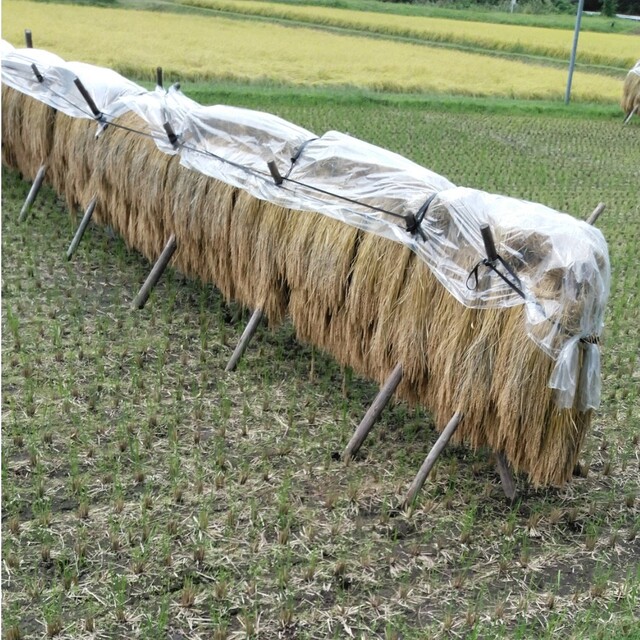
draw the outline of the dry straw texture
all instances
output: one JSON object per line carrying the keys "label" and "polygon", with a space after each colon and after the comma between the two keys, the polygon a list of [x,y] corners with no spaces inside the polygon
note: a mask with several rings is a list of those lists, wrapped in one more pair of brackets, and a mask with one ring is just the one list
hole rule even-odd
{"label": "dry straw texture", "polygon": [[621,105],[624,112],[627,115],[631,113],[635,108],[636,113],[640,113],[640,67],[638,67],[639,71],[636,73],[632,72],[628,73],[623,86],[623,95]]}
{"label": "dry straw texture", "polygon": [[[171,233],[176,233],[178,248],[172,262],[179,270],[216,285],[227,299],[235,299],[248,306],[262,308],[272,323],[291,317],[297,336],[332,353],[340,363],[352,366],[360,374],[382,383],[399,361],[405,375],[396,395],[412,403],[419,403],[430,409],[440,430],[458,409],[465,416],[455,438],[472,446],[503,451],[516,470],[526,472],[535,485],[561,485],[570,480],[592,413],[557,409],[547,384],[554,364],[525,334],[523,308],[477,310],[464,308],[440,285],[425,264],[402,245],[354,229],[319,214],[290,211],[250,197],[247,193],[180,167],[177,157],[161,153],[150,139],[111,125],[97,141],[94,123],[57,116],[50,160],[54,185],[72,203],[85,205],[94,194],[98,196],[97,220],[116,229],[129,245],[155,260]],[[19,122],[40,113],[27,99],[8,94],[8,109],[3,112],[3,123]],[[26,154],[22,138],[6,128],[2,161],[19,169],[17,158]],[[130,113],[117,122],[130,128],[144,130],[143,122]],[[39,151],[32,167],[42,159]]]}
{"label": "dry straw texture", "polygon": [[26,179],[33,179],[42,163],[46,161],[49,156],[53,142],[55,118],[55,111],[44,103],[30,99],[22,93],[2,84],[2,160],[4,164],[16,168]]}

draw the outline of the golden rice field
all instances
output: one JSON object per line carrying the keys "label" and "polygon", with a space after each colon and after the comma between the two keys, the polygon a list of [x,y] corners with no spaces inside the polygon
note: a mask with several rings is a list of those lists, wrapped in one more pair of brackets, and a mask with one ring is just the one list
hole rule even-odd
{"label": "golden rice field", "polygon": [[[519,52],[568,59],[571,49],[573,36],[572,32],[563,30],[524,26],[493,24],[415,16],[394,15],[317,6],[302,6],[253,0],[181,0],[182,4],[204,7],[220,10],[294,20],[336,27],[355,29],[383,34],[416,38],[491,49],[500,51]],[[618,66],[625,68],[632,66],[640,53],[640,38],[633,35],[587,32],[581,33],[578,62]]]}
{"label": "golden rice field", "polygon": [[[67,59],[76,59],[113,68],[127,75],[151,78],[151,70],[160,64],[169,75],[186,80],[218,80],[265,81],[283,84],[319,86],[354,86],[376,90],[545,99],[561,99],[564,94],[566,70],[453,50],[365,37],[340,35],[304,28],[294,28],[268,23],[188,15],[4,0],[2,36],[14,45],[22,46],[24,28],[32,29],[36,46],[50,50]],[[572,97],[577,101],[618,102],[623,80],[591,73],[577,72],[574,77]]]}

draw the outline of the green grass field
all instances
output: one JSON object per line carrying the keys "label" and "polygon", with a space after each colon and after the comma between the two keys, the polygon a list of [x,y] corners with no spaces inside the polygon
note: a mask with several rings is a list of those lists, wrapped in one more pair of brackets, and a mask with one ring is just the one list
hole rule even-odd
{"label": "green grass field", "polygon": [[411,512],[397,512],[397,505],[435,437],[426,413],[399,405],[385,413],[359,459],[347,467],[336,460],[376,389],[295,340],[288,325],[273,333],[262,329],[236,374],[225,374],[223,368],[247,316],[225,304],[213,289],[168,273],[143,312],[131,312],[129,303],[150,268],[144,260],[95,227],[71,264],[63,256],[74,226],[52,192],[44,193],[29,224],[17,225],[17,212],[29,186],[7,171],[3,179],[3,536],[5,629],[19,625],[23,637],[40,637],[60,623],[66,637],[86,637],[87,625],[102,637],[274,637],[279,633],[302,638],[344,637],[347,628],[357,637],[425,638],[425,634],[482,637],[550,637],[560,630],[568,637],[615,637],[634,638],[639,582],[638,423],[638,282],[634,256],[640,239],[636,157],[626,146],[638,127],[623,129],[618,119],[431,113],[415,106],[286,99],[237,91],[234,103],[269,110],[318,131],[336,127],[400,152],[465,184],[536,200],[584,216],[602,199],[609,206],[600,223],[610,245],[614,278],[604,348],[604,401],[585,449],[583,474],[566,491],[524,491],[516,507],[506,508],[488,455],[450,447]]}
{"label": "green grass field", "polygon": [[6,167],[2,175],[2,620],[3,638],[314,638],[524,638],[639,639],[640,583],[640,287],[637,264],[640,241],[640,118],[623,127],[618,107],[584,102],[566,108],[557,102],[380,93],[359,89],[300,89],[268,83],[183,84],[184,92],[204,103],[226,103],[272,112],[321,134],[333,128],[396,151],[460,184],[537,201],[584,219],[601,200],[608,206],[598,223],[608,241],[612,267],[612,287],[603,343],[603,400],[584,448],[578,474],[566,489],[533,490],[520,478],[518,503],[507,506],[489,453],[450,445],[410,511],[399,510],[405,491],[437,436],[427,411],[398,404],[386,410],[356,459],[345,465],[338,457],[378,389],[316,350],[295,340],[291,326],[259,330],[235,374],[223,369],[248,319],[248,311],[223,300],[214,288],[167,270],[142,312],[129,307],[151,266],[103,228],[91,226],[71,263],[64,256],[77,224],[51,189],[43,189],[26,224],[16,219],[30,185]]}

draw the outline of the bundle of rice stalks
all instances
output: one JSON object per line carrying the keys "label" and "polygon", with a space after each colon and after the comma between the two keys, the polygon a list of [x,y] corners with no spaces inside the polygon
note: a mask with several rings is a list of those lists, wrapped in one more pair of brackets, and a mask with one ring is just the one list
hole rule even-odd
{"label": "bundle of rice stalks", "polygon": [[[516,471],[526,472],[534,485],[562,485],[570,479],[586,432],[590,423],[591,411],[557,410],[552,391],[547,385],[555,363],[526,335],[523,306],[501,309],[471,309],[462,306],[445,290],[425,264],[406,248],[382,238],[365,235],[344,254],[350,256],[351,265],[338,290],[337,300],[321,298],[323,275],[309,253],[308,269],[315,272],[302,287],[291,286],[291,314],[297,336],[329,351],[341,363],[382,384],[398,362],[403,364],[403,379],[396,393],[399,398],[426,406],[433,414],[437,428],[442,429],[457,410],[465,415],[454,439],[476,448],[483,447],[504,452]],[[343,224],[327,219],[337,239],[343,230]]]}
{"label": "bundle of rice stalks", "polygon": [[633,112],[640,113],[640,59],[633,68],[627,74],[623,87],[623,94],[621,104],[623,110],[626,116],[628,116]]}
{"label": "bundle of rice stalks", "polygon": [[[285,209],[252,197],[248,193],[180,166],[178,157],[161,153],[151,139],[120,127],[144,131],[144,123],[132,113],[120,118],[95,140],[95,123],[58,116],[51,156],[53,185],[71,202],[85,204],[97,194],[96,221],[111,225],[128,243],[153,261],[173,232],[179,246],[173,261],[179,270],[218,286],[225,297],[264,311],[272,323],[290,316],[298,337],[330,352],[340,363],[353,367],[358,373],[382,383],[397,363],[402,363],[404,375],[397,396],[430,409],[440,430],[457,410],[465,416],[454,438],[471,446],[503,451],[515,470],[525,472],[535,485],[562,485],[570,479],[592,414],[573,409],[558,410],[548,382],[555,363],[526,334],[523,305],[506,308],[474,309],[463,307],[438,281],[432,270],[404,245],[359,230],[323,215]],[[565,282],[565,273],[550,273],[544,284],[551,298]],[[524,251],[545,254],[543,238],[536,246],[530,237],[513,259],[521,259]],[[21,139],[9,136],[4,158],[13,163]],[[460,259],[471,268],[478,255],[471,251]],[[589,284],[575,282],[579,305],[580,287]],[[509,241],[517,250],[517,237]],[[530,255],[526,263],[537,264]]]}
{"label": "bundle of rice stalks", "polygon": [[56,116],[56,124],[51,151],[49,156],[47,176],[54,189],[65,198],[70,214],[75,215],[78,209],[84,207],[93,195],[90,191],[90,180],[94,172],[95,162],[95,156],[99,147],[99,141],[95,139],[96,129],[96,123],[91,120],[71,117],[58,112]]}
{"label": "bundle of rice stalks", "polygon": [[95,214],[96,222],[110,225],[128,244],[153,261],[159,255],[171,232],[165,228],[166,218],[164,212],[167,174],[169,165],[178,163],[177,157],[160,153],[151,139],[145,135],[149,130],[141,119],[133,114],[126,114],[110,125],[94,143],[94,154],[92,158],[92,173],[85,192],[85,203],[96,194],[98,203]]}
{"label": "bundle of rice stalks", "polygon": [[53,144],[54,130],[56,119],[56,111],[47,105],[3,84],[2,91],[2,159],[3,164],[17,169],[26,179],[33,180],[40,166],[47,161]]}

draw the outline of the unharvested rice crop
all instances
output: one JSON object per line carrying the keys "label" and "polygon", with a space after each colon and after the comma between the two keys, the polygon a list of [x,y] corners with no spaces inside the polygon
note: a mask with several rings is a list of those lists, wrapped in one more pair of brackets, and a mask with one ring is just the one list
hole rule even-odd
{"label": "unharvested rice crop", "polygon": [[[561,485],[569,480],[591,420],[591,411],[559,410],[547,385],[554,363],[525,334],[522,305],[506,309],[475,310],[462,307],[437,281],[428,268],[407,247],[355,230],[322,215],[294,212],[254,199],[245,192],[180,167],[176,156],[164,155],[148,138],[118,126],[111,126],[96,140],[94,122],[57,115],[49,158],[55,188],[64,193],[70,205],[86,205],[91,197],[97,195],[96,220],[113,226],[130,244],[151,259],[156,258],[170,234],[175,233],[179,247],[173,262],[180,271],[217,285],[227,299],[236,299],[246,306],[263,309],[273,324],[290,315],[298,337],[329,351],[340,362],[381,383],[399,361],[405,371],[397,396],[430,408],[440,429],[457,410],[466,416],[455,438],[476,447],[486,446],[504,453],[516,470],[526,472],[535,485]],[[117,125],[144,132],[145,124],[130,113],[117,120]],[[8,88],[3,95],[30,114],[29,98],[17,99]],[[10,163],[17,153],[8,147],[2,159]],[[67,180],[60,184],[61,166]],[[2,141],[10,147],[13,138]]]}
{"label": "unharvested rice crop", "polygon": [[[181,0],[182,4],[240,13],[307,22],[329,26],[361,30],[381,34],[415,38],[466,46],[568,59],[571,51],[572,36],[569,31],[536,27],[494,24],[489,27],[484,23],[415,16],[404,16],[317,6],[301,6],[251,0]],[[608,34],[585,31],[580,36],[580,46],[577,58],[578,62],[626,67],[633,63],[637,46],[634,36],[622,34]]]}
{"label": "unharvested rice crop", "polygon": [[[125,75],[147,78],[158,65],[163,67],[167,75],[184,79],[234,79],[310,85],[351,86],[382,90],[549,99],[560,99],[564,94],[566,71],[503,59],[428,46],[399,43],[364,37],[342,36],[309,29],[295,29],[272,24],[192,16],[26,2],[7,0],[3,5],[3,36],[13,44],[20,46],[26,26],[33,31],[36,46],[53,50],[66,59],[81,58],[86,61],[113,68]],[[574,99],[616,103],[619,99],[619,81],[613,78],[578,71],[574,77]]]}

